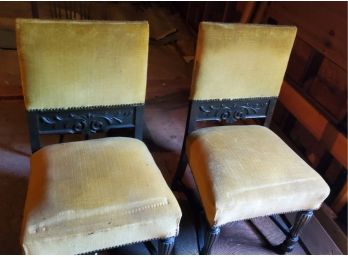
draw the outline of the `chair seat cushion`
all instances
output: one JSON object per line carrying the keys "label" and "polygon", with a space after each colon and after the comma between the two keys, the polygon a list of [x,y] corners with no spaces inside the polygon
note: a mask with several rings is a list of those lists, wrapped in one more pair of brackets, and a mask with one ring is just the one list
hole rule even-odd
{"label": "chair seat cushion", "polygon": [[210,224],[219,226],[234,221],[295,211],[319,208],[322,203],[329,193],[330,189],[321,176],[299,157],[272,131],[262,126],[251,125],[249,126],[233,126],[213,127],[196,130],[188,137],[186,151],[190,166],[200,194],[207,218]]}
{"label": "chair seat cushion", "polygon": [[83,253],[153,239],[177,236],[181,212],[180,207],[144,143],[138,139],[118,137],[51,145],[43,148],[34,154],[31,159],[31,169],[22,230],[22,242],[25,253],[30,254],[70,254]]}

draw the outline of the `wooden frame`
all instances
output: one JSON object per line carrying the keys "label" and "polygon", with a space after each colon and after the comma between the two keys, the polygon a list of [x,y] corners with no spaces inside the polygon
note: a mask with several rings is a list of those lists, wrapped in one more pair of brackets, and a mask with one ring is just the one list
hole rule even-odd
{"label": "wooden frame", "polygon": [[215,121],[225,123],[232,123],[238,120],[243,120],[257,118],[265,118],[265,126],[269,126],[277,98],[275,97],[265,97],[261,98],[253,98],[229,100],[196,100],[190,101],[188,115],[186,123],[185,134],[178,167],[172,185],[174,189],[180,188],[180,181],[186,169],[187,163],[185,152],[185,146],[187,137],[196,127],[196,122],[209,121]]}
{"label": "wooden frame", "polygon": [[[188,163],[185,151],[186,139],[189,134],[196,129],[196,123],[204,121],[216,121],[225,124],[229,124],[239,120],[243,120],[261,118],[265,119],[263,126],[269,127],[277,99],[277,97],[263,97],[259,98],[253,98],[226,100],[196,100],[190,101],[183,144],[178,165],[177,170],[172,183],[172,189],[184,192],[191,203],[195,203],[194,197],[188,188],[187,189],[181,180],[183,177]],[[300,211],[293,225],[290,229],[279,215],[272,215],[272,220],[287,236],[283,243],[276,247],[275,250],[283,253],[292,251],[299,239],[299,235],[304,225],[309,221],[313,214],[312,210]],[[219,235],[221,228],[217,226],[213,226],[209,227],[207,220],[204,222],[208,225],[203,246],[199,250],[201,254],[210,254],[213,245]],[[201,205],[195,204],[195,211],[197,215],[196,220],[200,220],[200,214],[203,209]],[[202,225],[198,222],[196,225],[197,238],[201,238]]]}
{"label": "wooden frame", "polygon": [[70,134],[81,134],[85,136],[85,139],[89,139],[91,135],[100,132],[107,132],[111,129],[124,128],[134,128],[134,137],[142,140],[143,122],[143,105],[121,105],[123,106],[101,107],[79,108],[73,108],[66,110],[46,110],[28,111],[28,118],[31,146],[32,152],[35,152],[41,148],[40,135],[50,135],[55,134],[59,135]]}
{"label": "wooden frame", "polygon": [[[62,136],[66,134],[83,134],[85,139],[90,139],[91,136],[96,133],[102,132],[106,133],[112,129],[128,128],[133,129],[133,137],[142,140],[143,134],[143,120],[144,104],[137,104],[135,105],[124,105],[104,107],[73,108],[65,110],[60,109],[27,111],[28,118],[31,147],[33,153],[37,151],[41,148],[40,135],[60,135],[61,139],[60,142],[62,142]],[[175,241],[175,237],[168,237],[170,238],[158,239],[158,248],[152,247],[149,241],[144,241],[145,246],[151,254],[167,255],[172,253]],[[101,250],[96,250],[97,252]]]}

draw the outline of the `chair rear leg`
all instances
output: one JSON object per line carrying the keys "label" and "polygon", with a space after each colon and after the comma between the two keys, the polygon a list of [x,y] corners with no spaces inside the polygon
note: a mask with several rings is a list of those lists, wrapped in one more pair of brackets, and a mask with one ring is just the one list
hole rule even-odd
{"label": "chair rear leg", "polygon": [[206,233],[205,242],[203,248],[200,253],[202,255],[210,255],[212,247],[216,241],[220,233],[220,227],[216,226],[211,226]]}
{"label": "chair rear leg", "polygon": [[173,249],[175,241],[175,237],[167,237],[169,238],[161,239],[158,242],[158,254],[161,255],[170,255]]}
{"label": "chair rear leg", "polygon": [[282,252],[291,252],[294,248],[299,239],[299,236],[302,231],[303,227],[308,223],[310,219],[313,215],[313,211],[311,210],[307,210],[309,211],[302,211],[297,214],[294,224],[291,228],[289,233],[287,237],[281,245],[280,248]]}
{"label": "chair rear leg", "polygon": [[184,148],[182,150],[180,156],[179,163],[174,177],[172,182],[171,189],[175,191],[179,190],[181,186],[181,180],[184,175],[187,165],[187,159]]}

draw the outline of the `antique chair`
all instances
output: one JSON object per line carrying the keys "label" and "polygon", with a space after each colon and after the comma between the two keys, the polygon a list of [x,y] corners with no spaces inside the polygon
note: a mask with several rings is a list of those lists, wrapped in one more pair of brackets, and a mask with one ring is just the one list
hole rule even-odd
{"label": "antique chair", "polygon": [[[282,82],[296,33],[296,28],[285,26],[228,24],[204,22],[200,24],[191,91],[191,98],[183,148],[176,176],[173,182],[173,189],[185,189],[182,180],[188,161],[199,193],[208,227],[204,245],[200,252],[204,254],[209,254],[222,226],[230,222],[290,212],[301,211],[287,238],[281,246],[282,251],[291,251],[298,240],[300,229],[312,215],[312,210],[320,207],[330,190],[324,180],[286,145],[276,134],[266,127],[270,124],[271,117]],[[265,126],[255,125],[237,125],[208,127],[196,129],[197,122],[210,121],[233,124],[236,120],[265,118]]]}
{"label": "antique chair", "polygon": [[[28,115],[32,152],[30,163],[31,167],[21,235],[22,245],[26,254],[72,254],[92,252],[128,244],[159,239],[158,253],[167,255],[171,252],[179,226],[181,211],[178,204],[146,146],[142,141],[142,120],[146,86],[147,64],[149,31],[147,22],[88,22],[18,19],[16,27],[18,50],[25,105]],[[88,138],[99,132],[104,132],[117,128],[126,128],[133,129],[134,137],[112,137],[49,145],[41,148],[40,135],[80,133]]]}

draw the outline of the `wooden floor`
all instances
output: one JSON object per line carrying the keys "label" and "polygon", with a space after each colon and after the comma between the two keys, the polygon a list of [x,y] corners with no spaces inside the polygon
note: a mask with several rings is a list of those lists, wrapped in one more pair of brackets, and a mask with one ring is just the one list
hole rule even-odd
{"label": "wooden floor", "polygon": [[[184,132],[192,67],[192,62],[186,62],[194,53],[194,40],[179,16],[171,13],[164,9],[160,9],[158,16],[165,15],[178,31],[176,35],[177,42],[165,45],[155,42],[150,45],[149,61],[148,84],[144,119],[145,123],[144,139],[155,159],[167,182],[170,183],[177,165],[179,154],[181,149]],[[0,98],[0,250],[0,254],[20,254],[19,237],[20,225],[28,179],[30,151],[24,106],[22,99]],[[213,254],[276,254],[271,247],[283,242],[285,236],[280,230],[268,217],[251,220],[238,222],[224,226],[220,237],[213,250]],[[175,254],[198,254],[196,235],[193,226],[193,218],[189,202],[183,195],[177,194],[183,213],[179,236],[176,243]],[[147,254],[146,248],[141,244],[122,247],[107,253],[119,254]],[[299,244],[291,254],[307,254]],[[192,185],[192,179],[188,172],[185,178],[188,184]],[[6,68],[8,59],[0,59],[1,66]],[[56,142],[57,138],[45,138],[47,143]],[[0,72],[0,83],[6,80],[5,75]],[[12,75],[12,81],[20,80]],[[14,60],[8,61],[13,65]],[[7,85],[8,88],[16,85]],[[17,74],[13,70],[11,74]]]}

